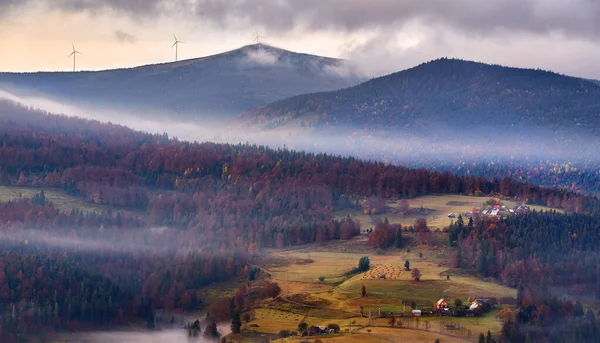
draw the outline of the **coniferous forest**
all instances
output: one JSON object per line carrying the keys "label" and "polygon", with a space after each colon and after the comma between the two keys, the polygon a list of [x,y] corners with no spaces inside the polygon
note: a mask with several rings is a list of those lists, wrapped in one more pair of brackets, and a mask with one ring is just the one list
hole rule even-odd
{"label": "coniferous forest", "polygon": [[[495,180],[398,166],[324,154],[313,154],[260,146],[186,142],[167,136],[137,132],[118,125],[42,113],[2,102],[0,112],[0,185],[32,188],[36,195],[30,198],[16,198],[0,204],[0,229],[3,240],[0,252],[1,339],[42,330],[67,330],[144,320],[151,326],[154,310],[194,310],[206,306],[197,289],[216,282],[253,277],[252,259],[264,248],[278,248],[350,238],[361,234],[361,224],[349,218],[335,220],[334,210],[359,207],[359,200],[367,198],[403,199],[432,194],[471,194],[494,195],[563,209],[566,214],[533,212],[500,220],[479,218],[469,221],[459,218],[449,229],[449,243],[457,248],[455,266],[474,269],[486,277],[495,277],[520,290],[523,315],[520,321],[505,325],[505,337],[525,337],[569,312],[559,310],[570,305],[554,298],[556,291],[600,297],[600,256],[597,248],[599,240],[598,199],[561,189],[549,189],[508,179]],[[46,198],[44,189],[58,189],[106,211],[62,210]],[[402,244],[394,242],[399,228],[380,223],[389,233],[373,240],[372,244],[384,247]],[[593,334],[599,328],[578,314],[572,319],[583,328],[573,335]]]}

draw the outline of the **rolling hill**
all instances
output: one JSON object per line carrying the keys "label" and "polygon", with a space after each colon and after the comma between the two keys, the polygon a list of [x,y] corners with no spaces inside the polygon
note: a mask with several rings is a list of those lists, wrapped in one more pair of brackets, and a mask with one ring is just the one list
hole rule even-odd
{"label": "rolling hill", "polygon": [[261,106],[240,116],[247,122],[270,128],[289,125],[316,128],[320,130],[351,128],[355,130],[407,130],[413,134],[430,134],[435,132],[456,130],[455,136],[464,135],[464,129],[481,133],[496,133],[500,130],[529,133],[533,130],[547,133],[553,136],[576,132],[598,137],[600,132],[600,85],[589,81],[540,70],[520,69],[453,59],[439,59],[393,74],[370,80],[354,87],[334,91],[302,95]]}
{"label": "rolling hill", "polygon": [[209,117],[231,116],[263,104],[304,93],[333,90],[357,84],[365,80],[346,66],[342,60],[292,52],[262,44],[256,44],[216,55],[170,63],[143,66],[135,68],[87,72],[0,73],[0,87],[21,95],[43,96],[77,105],[91,105],[120,110],[133,110],[148,114],[160,115],[176,113],[176,117],[183,119],[196,116]]}

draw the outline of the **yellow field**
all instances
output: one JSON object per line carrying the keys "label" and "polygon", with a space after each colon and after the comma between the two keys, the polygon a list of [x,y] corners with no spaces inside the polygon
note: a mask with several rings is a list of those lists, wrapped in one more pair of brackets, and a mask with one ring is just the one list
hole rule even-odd
{"label": "yellow field", "polygon": [[[471,276],[467,273],[451,274],[450,280],[439,274],[447,271],[450,248],[440,247],[436,249],[420,247],[410,250],[389,250],[386,255],[369,255],[372,270],[348,277],[343,274],[357,266],[359,258],[368,254],[349,252],[335,252],[346,245],[341,241],[337,247],[332,244],[327,246],[328,251],[316,251],[319,247],[313,246],[272,252],[272,258],[283,261],[290,261],[311,259],[313,263],[268,267],[273,280],[279,283],[282,289],[281,299],[265,303],[262,308],[256,310],[256,319],[250,323],[259,327],[247,327],[250,331],[258,333],[275,334],[284,329],[296,332],[299,323],[303,321],[310,325],[325,325],[336,322],[345,331],[350,321],[357,333],[321,337],[324,342],[433,342],[437,337],[442,342],[463,342],[469,330],[474,337],[489,330],[494,334],[499,334],[502,324],[495,319],[495,310],[482,317],[468,317],[462,318],[429,316],[420,318],[422,324],[426,319],[430,324],[429,331],[409,329],[380,328],[388,325],[388,319],[375,319],[380,309],[382,313],[410,311],[410,307],[404,308],[402,300],[415,300],[418,308],[431,308],[433,302],[443,297],[452,303],[457,298],[466,303],[469,297],[516,297],[516,290]],[[411,273],[404,270],[404,261],[410,259],[411,269],[418,268],[423,276],[419,282],[412,280]],[[443,324],[449,323],[460,325],[461,331],[448,331]],[[363,238],[353,243],[356,250],[361,251],[367,243]],[[361,288],[364,284],[369,297],[361,298]],[[298,338],[290,338],[284,342],[299,342]],[[371,321],[366,317],[370,311],[373,316]],[[319,276],[325,276],[324,282],[320,284]],[[386,274],[386,279],[380,279],[379,274]],[[361,306],[365,317],[360,316]],[[419,253],[423,253],[423,258],[418,257]]]}
{"label": "yellow field", "polygon": [[[340,335],[333,337],[324,336],[320,337],[324,343],[340,343],[344,342],[363,343],[388,343],[392,342],[397,343],[407,342],[414,343],[433,343],[437,338],[442,343],[461,343],[470,341],[455,337],[449,336],[437,333],[420,330],[400,329],[374,327],[370,328],[371,332],[367,332],[366,329],[362,329],[356,333],[349,335]],[[283,342],[292,343],[302,342],[303,338],[288,338]],[[314,338],[308,339],[308,341],[313,342]]]}
{"label": "yellow field", "polygon": [[[379,215],[366,215],[357,210],[347,210],[335,212],[338,218],[343,218],[350,216],[361,222],[363,229],[370,228],[375,219],[387,217],[391,224],[401,224],[404,226],[409,226],[413,225],[416,219],[423,217],[427,219],[429,227],[433,229],[438,228],[442,229],[451,223],[451,219],[447,218],[448,213],[453,213],[457,215],[463,212],[470,212],[474,207],[481,208],[486,201],[489,200],[489,197],[479,197],[456,195],[442,195],[440,196],[425,196],[408,200],[411,209],[417,209],[421,208],[432,210],[430,213],[424,216],[410,214],[405,216],[395,213],[390,213]],[[547,207],[530,205],[530,209],[540,211],[555,210],[562,213],[564,211]],[[503,200],[503,204],[510,208],[515,206],[518,202]],[[393,209],[398,207],[399,201],[390,201],[387,205]]]}

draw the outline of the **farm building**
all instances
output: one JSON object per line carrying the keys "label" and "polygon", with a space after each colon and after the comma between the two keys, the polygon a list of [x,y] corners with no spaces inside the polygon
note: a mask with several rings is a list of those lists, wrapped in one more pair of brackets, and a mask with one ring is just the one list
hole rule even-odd
{"label": "farm building", "polygon": [[480,307],[480,303],[476,302],[478,301],[476,300],[470,305],[469,310],[471,310],[471,311],[476,309]]}
{"label": "farm building", "polygon": [[416,317],[420,317],[422,313],[422,311],[420,310],[414,309],[416,310],[412,310],[412,314]]}
{"label": "farm building", "polygon": [[434,305],[435,309],[442,310],[446,311],[449,310],[449,306],[448,302],[444,299],[439,299]]}

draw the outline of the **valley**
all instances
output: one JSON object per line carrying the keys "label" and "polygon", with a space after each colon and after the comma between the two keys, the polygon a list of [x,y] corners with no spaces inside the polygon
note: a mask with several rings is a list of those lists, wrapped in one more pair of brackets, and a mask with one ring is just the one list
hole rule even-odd
{"label": "valley", "polygon": [[[232,49],[225,36],[219,48],[174,40],[175,62],[146,64],[161,59],[149,42],[150,28],[137,38],[120,29],[112,33],[121,44],[111,55],[147,46],[144,66],[78,72],[76,61],[106,53],[97,43],[85,56],[72,44],[73,72],[0,72],[0,343],[152,342],[227,343],[377,343],[400,342],[435,343],[596,343],[600,333],[600,85],[593,75],[575,77],[530,66],[525,68],[444,57],[417,64],[407,55],[426,46],[431,31],[417,30],[422,37],[403,36],[414,24],[436,16],[390,18],[390,24],[364,24],[383,4],[371,3],[348,22],[295,20],[283,14],[302,5],[284,1],[266,6],[235,2],[245,15],[234,19],[221,3],[143,1],[121,6],[119,1],[54,5],[29,2],[32,7],[63,19],[47,33],[111,13],[125,24],[132,13],[162,29],[168,15],[154,22],[155,12],[183,9],[198,16],[189,30],[241,30],[257,16],[278,22],[267,35],[305,40],[337,57],[402,48],[402,53],[386,60],[401,61],[398,71],[381,76],[363,73],[385,63],[375,55],[367,63],[291,51],[269,44],[254,26],[254,44]],[[23,17],[2,15],[21,7],[12,1],[0,3],[0,29]],[[342,17],[351,16],[357,5],[351,1],[326,8],[311,6]],[[201,51],[212,51],[205,56],[179,60],[179,48]],[[464,48],[437,33],[434,46]],[[395,35],[376,37],[398,21],[407,24]],[[84,30],[93,34],[114,27],[105,24]],[[301,33],[312,25],[314,36]],[[502,27],[490,27],[489,32],[504,32]],[[494,8],[494,22],[503,15]],[[100,33],[106,45],[110,32]],[[395,3],[388,11],[408,6]]]}

